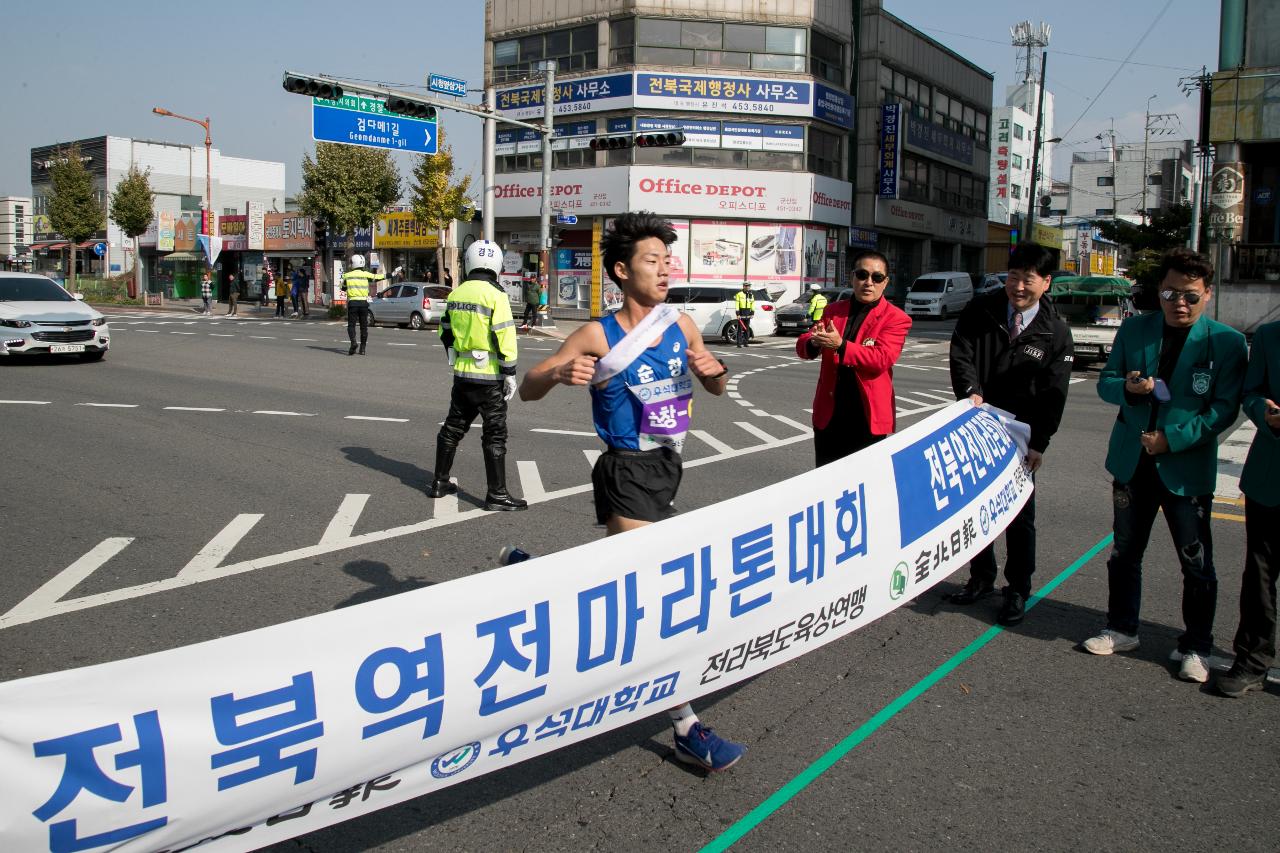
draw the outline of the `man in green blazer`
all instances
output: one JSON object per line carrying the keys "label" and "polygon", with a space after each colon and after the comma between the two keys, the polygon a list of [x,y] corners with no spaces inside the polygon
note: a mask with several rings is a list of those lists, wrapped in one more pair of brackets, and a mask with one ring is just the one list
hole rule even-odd
{"label": "man in green blazer", "polygon": [[1224,695],[1235,698],[1251,690],[1262,690],[1267,672],[1275,660],[1276,594],[1278,562],[1277,545],[1280,540],[1280,385],[1280,325],[1279,321],[1263,325],[1255,332],[1243,389],[1243,407],[1246,415],[1258,426],[1241,475],[1240,487],[1245,496],[1246,557],[1240,596],[1240,624],[1234,640],[1235,660],[1229,672],[1217,678],[1216,687]]}
{"label": "man in green blazer", "polygon": [[1247,358],[1244,335],[1204,314],[1212,295],[1213,268],[1203,256],[1186,249],[1173,249],[1161,260],[1159,289],[1160,311],[1129,318],[1120,328],[1107,363],[1098,380],[1098,396],[1120,408],[1109,443],[1105,467],[1113,477],[1113,551],[1108,562],[1109,593],[1107,627],[1082,645],[1094,655],[1137,649],[1141,586],[1141,562],[1157,512],[1164,512],[1182,570],[1184,630],[1173,659],[1182,661],[1179,676],[1187,681],[1207,682],[1217,591],[1210,526],[1219,434],[1235,423]]}

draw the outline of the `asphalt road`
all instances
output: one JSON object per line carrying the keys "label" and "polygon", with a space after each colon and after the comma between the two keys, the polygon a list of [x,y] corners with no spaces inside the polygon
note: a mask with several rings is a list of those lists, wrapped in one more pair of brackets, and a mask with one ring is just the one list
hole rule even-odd
{"label": "asphalt road", "polygon": [[[1158,527],[1147,559],[1141,651],[1111,658],[1087,656],[1076,644],[1101,626],[1105,609],[1105,550],[1081,562],[1110,532],[1109,481],[1101,465],[1113,413],[1093,392],[1094,373],[1080,376],[1038,482],[1040,584],[1076,566],[1020,627],[987,635],[998,601],[958,609],[943,600],[965,573],[861,631],[696,705],[704,721],[751,747],[745,761],[728,773],[706,776],[673,761],[667,720],[658,717],[382,812],[280,845],[280,850],[693,850],[708,844],[801,773],[812,782],[745,832],[740,849],[1275,850],[1280,685],[1235,701],[1176,679],[1168,656],[1180,631],[1180,582],[1168,534]],[[587,485],[594,451],[587,393],[560,387],[542,404],[512,404],[509,464],[512,486],[535,503],[525,514],[479,512],[484,486],[478,426],[463,444],[454,473],[462,489],[456,508],[426,500],[437,426],[447,410],[448,373],[433,333],[375,329],[368,357],[346,357],[345,330],[333,322],[270,321],[248,309],[242,320],[136,311],[113,316],[113,351],[98,365],[47,360],[0,365],[0,432],[9,465],[0,504],[0,678],[4,680],[161,650],[352,605],[485,570],[505,542],[542,554],[598,538]],[[734,373],[734,397],[699,398],[678,505],[689,510],[807,469],[813,462],[806,426],[817,367],[793,359],[789,340],[765,339],[744,353],[716,346]],[[895,377],[903,426],[950,400],[944,352],[950,324],[918,323]],[[1242,508],[1226,501],[1217,506],[1218,654],[1229,655],[1243,551]],[[324,544],[334,530],[387,534],[357,550]],[[554,342],[522,337],[522,364],[550,354]],[[805,769],[842,741],[843,756],[821,772]],[[922,692],[911,689],[959,655],[962,659]]]}

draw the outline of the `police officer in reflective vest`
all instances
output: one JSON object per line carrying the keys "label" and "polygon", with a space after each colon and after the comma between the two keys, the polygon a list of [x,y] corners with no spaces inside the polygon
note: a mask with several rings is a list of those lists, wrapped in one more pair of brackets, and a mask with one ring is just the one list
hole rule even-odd
{"label": "police officer in reflective vest", "polygon": [[369,296],[372,282],[384,281],[384,276],[364,270],[365,260],[362,255],[356,254],[351,257],[350,264],[352,269],[342,276],[341,288],[347,294],[347,330],[350,344],[348,355],[353,355],[357,353],[356,326],[358,321],[360,329],[360,336],[358,350],[361,355],[365,354],[368,336],[369,312]]}
{"label": "police officer in reflective vest", "polygon": [[819,284],[814,284],[811,288],[812,293],[809,308],[808,315],[812,322],[816,326],[821,321],[824,310],[828,303],[827,298],[821,293]]}
{"label": "police officer in reflective vest", "polygon": [[449,294],[439,333],[454,373],[449,412],[438,434],[434,478],[427,495],[435,499],[457,491],[449,477],[457,447],[478,414],[483,419],[482,446],[487,480],[486,511],[510,511],[527,509],[527,502],[512,497],[507,489],[505,462],[507,431],[507,403],[516,391],[517,342],[515,325],[508,298],[498,282],[504,252],[491,240],[474,241],[465,254],[466,279]]}
{"label": "police officer in reflective vest", "polygon": [[741,292],[735,294],[735,306],[739,324],[736,337],[736,343],[739,348],[746,346],[748,339],[751,335],[750,323],[754,313],[754,299],[750,289],[750,283],[744,280]]}

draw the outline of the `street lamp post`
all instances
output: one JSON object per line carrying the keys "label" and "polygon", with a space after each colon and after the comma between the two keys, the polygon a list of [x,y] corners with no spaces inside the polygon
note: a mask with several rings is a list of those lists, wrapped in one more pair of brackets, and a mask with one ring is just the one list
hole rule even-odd
{"label": "street lamp post", "polygon": [[151,111],[158,115],[186,120],[202,126],[205,131],[204,145],[206,149],[206,190],[205,197],[206,227],[212,230],[213,220],[211,182],[211,140],[210,121],[208,117],[202,120],[175,113],[163,108],[156,107]]}

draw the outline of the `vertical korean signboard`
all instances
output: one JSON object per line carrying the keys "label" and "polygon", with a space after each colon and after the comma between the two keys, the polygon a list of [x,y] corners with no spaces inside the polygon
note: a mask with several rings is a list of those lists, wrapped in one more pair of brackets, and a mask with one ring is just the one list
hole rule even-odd
{"label": "vertical korean signboard", "polygon": [[882,104],[880,140],[880,155],[878,189],[878,196],[882,198],[898,198],[899,184],[899,174],[901,166],[901,145],[900,104]]}

